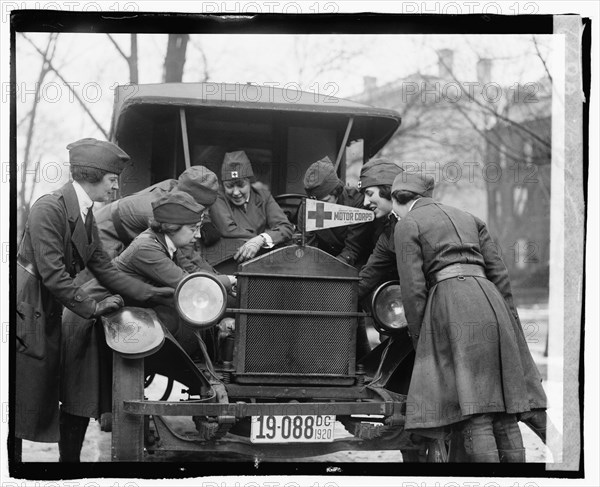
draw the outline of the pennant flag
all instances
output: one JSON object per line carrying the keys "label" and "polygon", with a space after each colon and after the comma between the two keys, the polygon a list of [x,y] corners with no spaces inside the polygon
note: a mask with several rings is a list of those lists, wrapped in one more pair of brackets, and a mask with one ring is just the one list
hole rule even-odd
{"label": "pennant flag", "polygon": [[305,231],[311,231],[328,228],[369,222],[374,220],[374,212],[363,209],[329,203],[307,198],[305,206]]}

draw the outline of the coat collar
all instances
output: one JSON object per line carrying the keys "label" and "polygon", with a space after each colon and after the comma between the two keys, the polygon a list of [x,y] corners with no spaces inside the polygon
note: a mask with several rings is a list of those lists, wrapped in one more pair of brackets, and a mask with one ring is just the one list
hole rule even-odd
{"label": "coat collar", "polygon": [[76,223],[79,218],[80,220],[80,207],[76,192],[73,183],[69,182],[58,191],[62,194],[65,204],[69,221]]}
{"label": "coat collar", "polygon": [[247,214],[247,209],[255,206],[259,208],[264,206],[264,201],[262,196],[260,192],[251,186],[248,199],[246,203],[247,207],[246,211],[243,210],[243,208],[232,204],[225,194],[225,190],[221,188],[219,196],[222,197],[230,211],[237,210],[243,214]]}
{"label": "coat collar", "polygon": [[415,209],[420,207],[429,205],[437,203],[432,198],[426,197],[420,197],[422,198],[418,199],[412,208],[411,211]]}
{"label": "coat collar", "polygon": [[71,239],[79,254],[85,264],[98,246],[98,242],[97,233],[92,232],[92,243],[88,242],[86,230],[81,215],[79,203],[76,192],[72,183],[66,183],[58,192],[63,198],[71,231]]}
{"label": "coat collar", "polygon": [[164,234],[155,232],[151,229],[146,230],[142,235],[147,234],[149,235],[147,236],[153,237],[163,248],[164,252],[168,255],[170,255],[169,250],[169,248]]}

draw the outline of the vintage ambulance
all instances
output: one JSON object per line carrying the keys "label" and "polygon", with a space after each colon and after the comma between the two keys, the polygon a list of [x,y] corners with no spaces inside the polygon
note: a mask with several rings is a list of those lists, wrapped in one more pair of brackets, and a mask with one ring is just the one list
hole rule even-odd
{"label": "vintage ambulance", "polygon": [[[230,258],[240,243],[224,239],[214,247],[204,249],[205,256],[219,271],[237,274],[237,306],[226,309],[225,290],[208,274],[192,274],[180,284],[175,294],[176,310],[185,321],[206,335],[226,313],[235,317],[235,333],[216,343],[216,354],[191,359],[170,336],[156,339],[160,323],[151,309],[137,314],[126,308],[105,320],[105,325],[124,338],[128,330],[147,339],[134,354],[130,348],[114,346],[112,456],[114,461],[144,461],[151,452],[180,451],[206,453],[232,452],[252,458],[300,458],[347,450],[401,450],[405,461],[418,461],[417,447],[403,428],[405,401],[414,353],[404,328],[403,315],[397,284],[384,285],[373,297],[373,315],[381,330],[393,336],[360,361],[356,360],[356,331],[361,312],[357,298],[358,271],[318,249],[305,244],[300,230],[294,241],[239,265]],[[399,113],[325,95],[251,84],[192,83],[121,86],[116,89],[111,139],[132,156],[132,166],[122,173],[122,195],[130,194],[164,179],[175,178],[189,166],[201,163],[218,174],[225,152],[243,149],[249,156],[259,183],[269,188],[293,221],[304,206],[303,175],[310,164],[326,155],[336,163],[340,179],[346,178],[346,150],[352,143],[361,145],[363,162],[376,155],[400,126]],[[157,374],[185,386],[185,400],[169,400],[170,389],[158,400],[146,399],[145,388]],[[193,432],[181,433],[168,420],[174,417],[189,417]]]}

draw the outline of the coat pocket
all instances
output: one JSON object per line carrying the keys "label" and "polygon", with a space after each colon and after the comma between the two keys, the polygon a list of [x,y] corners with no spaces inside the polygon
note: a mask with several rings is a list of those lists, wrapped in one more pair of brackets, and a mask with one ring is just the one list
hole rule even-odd
{"label": "coat pocket", "polygon": [[33,358],[42,359],[45,357],[46,348],[45,325],[45,320],[42,313],[26,302],[20,302],[17,306],[17,318],[16,316],[17,327],[16,331],[17,343],[16,347],[17,351]]}

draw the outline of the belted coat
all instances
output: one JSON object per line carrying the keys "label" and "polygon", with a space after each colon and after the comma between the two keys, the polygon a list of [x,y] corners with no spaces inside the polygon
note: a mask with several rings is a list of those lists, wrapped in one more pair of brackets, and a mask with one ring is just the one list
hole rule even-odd
{"label": "belted coat", "polygon": [[95,312],[96,300],[87,295],[74,278],[85,266],[113,291],[145,301],[152,297],[153,288],[119,272],[102,249],[96,225],[92,226],[92,237],[90,242],[81,216],[78,198],[71,182],[55,192],[41,197],[32,205],[17,257],[16,327],[15,396],[15,437],[23,439],[44,442],[56,442],[59,438],[59,369],[61,334],[61,319],[63,306],[80,316],[88,318]]}
{"label": "belted coat", "polygon": [[[546,398],[541,382],[541,377],[529,351],[513,300],[507,269],[483,221],[461,210],[440,204],[429,198],[421,198],[396,226],[394,235],[396,258],[405,313],[416,350],[415,362],[407,399],[406,429],[443,427],[466,419],[473,414],[505,412],[512,414],[546,407]],[[458,276],[436,282],[435,273],[454,264],[471,264],[482,268],[486,277]]]}

